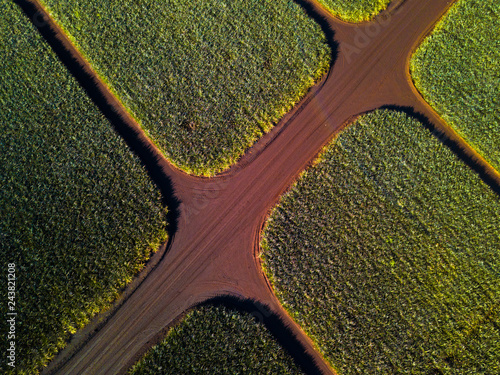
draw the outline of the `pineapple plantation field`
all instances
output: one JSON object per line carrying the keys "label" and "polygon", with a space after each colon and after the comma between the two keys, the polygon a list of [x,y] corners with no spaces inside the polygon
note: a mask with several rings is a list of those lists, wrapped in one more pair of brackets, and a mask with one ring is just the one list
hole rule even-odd
{"label": "pineapple plantation field", "polygon": [[267,374],[271,375],[286,374],[303,374],[291,358],[279,345],[263,325],[255,320],[251,314],[243,313],[224,307],[204,306],[189,312],[177,326],[173,327],[162,342],[150,350],[130,371],[128,375],[187,374],[193,375],[218,374]]}
{"label": "pineapple plantation field", "polygon": [[350,22],[357,22],[366,21],[372,18],[386,8],[391,1],[392,0],[356,0],[352,1],[334,0],[317,0],[330,11],[330,13],[343,20]]}
{"label": "pineapple plantation field", "polygon": [[[471,374],[500,372],[499,200],[499,179],[484,177],[484,163],[470,154],[467,144],[448,149],[448,128],[416,94],[412,102],[419,118],[427,119],[425,126],[403,113],[380,109],[361,117],[339,134],[350,120],[381,106],[396,108],[394,97],[402,96],[400,106],[409,106],[404,85],[412,85],[408,70],[403,68],[412,47],[421,41],[449,7],[449,0],[406,0],[400,4],[398,15],[350,64],[340,64],[326,76],[335,43],[330,38],[338,33],[340,47],[360,29],[325,14],[316,2],[202,0],[198,2],[134,0],[100,2],[41,0],[55,20],[45,15],[40,32],[53,48],[49,47],[29,22],[46,13],[37,0],[17,1],[28,17],[9,1],[0,3],[1,123],[0,145],[2,218],[0,226],[2,262],[17,273],[15,297],[2,290],[0,296],[16,306],[17,368],[6,373],[32,374],[49,361],[60,348],[99,311],[105,310],[167,237],[165,201],[169,204],[170,243],[165,254],[110,317],[84,341],[68,343],[73,355],[58,355],[50,365],[56,373],[124,373],[169,328],[167,337],[130,370],[134,373],[300,373],[290,356],[305,370],[332,374],[328,361],[342,374]],[[268,306],[273,316],[262,325],[249,314],[205,304],[213,296],[239,298]],[[388,5],[386,1],[358,1],[351,4],[324,0],[332,7],[343,7],[339,17],[354,20],[368,19]],[[216,178],[201,178],[182,173],[168,162],[192,174],[211,176],[228,168],[266,132],[271,132],[247,154],[241,164]],[[256,254],[264,219],[282,194],[300,176],[272,213],[262,236],[264,274]],[[277,127],[272,127],[323,76],[322,84]],[[477,100],[477,110],[487,118],[489,100]],[[319,150],[336,136],[315,163]],[[155,187],[143,167],[154,176]],[[0,330],[9,331],[4,318]]]}
{"label": "pineapple plantation field", "polygon": [[[88,322],[93,315],[109,306],[124,285],[139,271],[150,255],[166,238],[166,212],[160,194],[136,158],[68,72],[19,8],[9,1],[1,1],[0,6],[0,75],[2,82],[0,89],[2,108],[0,115],[0,196],[1,208],[0,231],[0,256],[2,265],[15,264],[16,290],[9,307],[16,307],[16,370],[7,367],[6,354],[1,362],[1,374],[35,374],[37,368],[48,361],[74,332]],[[1,301],[7,301],[7,288],[1,288]],[[8,305],[1,303],[2,317],[6,317]],[[8,340],[1,340],[2,353],[6,353]],[[7,322],[2,318],[1,331],[7,333]],[[7,280],[7,265],[2,269],[2,279]]]}
{"label": "pineapple plantation field", "polygon": [[271,214],[263,236],[263,259],[266,273],[285,307],[313,339],[324,355],[341,374],[379,374],[386,373],[429,374],[491,374],[499,372],[500,334],[500,198],[447,148],[417,121],[403,113],[379,110],[360,118],[327,148],[316,165],[306,171]]}
{"label": "pineapple plantation field", "polygon": [[493,0],[458,0],[434,31],[418,48],[411,61],[411,73],[416,86],[423,96],[452,127],[496,169],[500,171],[500,117],[499,113],[500,103],[500,2]]}
{"label": "pineapple plantation field", "polygon": [[150,1],[114,0],[103,2],[42,0],[48,10],[95,69],[159,147],[170,161],[182,169],[193,174],[212,175],[229,167],[250,146],[301,99],[310,87],[326,73],[330,62],[331,52],[321,29],[293,0],[264,1],[220,0],[205,0],[194,2],[174,0],[164,2]]}

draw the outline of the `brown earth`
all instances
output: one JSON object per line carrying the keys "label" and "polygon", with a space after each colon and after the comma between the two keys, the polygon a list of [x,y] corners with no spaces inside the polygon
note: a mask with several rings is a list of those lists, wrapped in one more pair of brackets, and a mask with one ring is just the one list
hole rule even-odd
{"label": "brown earth", "polygon": [[287,328],[305,354],[303,369],[310,373],[332,374],[336,373],[319,353],[311,340],[282,307],[262,271],[259,256],[260,233],[267,216],[280,197],[312,162],[327,143],[357,116],[381,107],[398,108],[417,117],[466,162],[496,191],[500,192],[500,175],[443,121],[421,97],[414,87],[409,74],[409,59],[411,54],[453,2],[448,0],[410,0],[393,2],[389,8],[372,21],[360,24],[349,24],[335,19],[313,0],[297,0],[323,28],[337,52],[333,66],[328,74],[275,128],[256,143],[234,167],[214,178],[201,178],[190,176],[174,168],[148,138],[36,0],[16,0],[62,60],[142,161],[161,190],[176,216],[166,254],[135,289],[128,293],[116,309],[70,343],[43,372],[47,373],[70,374],[123,374],[144,353],[163,336],[167,329],[187,310],[213,297],[228,296],[255,302],[255,316],[264,320],[269,316],[280,318],[278,323]]}

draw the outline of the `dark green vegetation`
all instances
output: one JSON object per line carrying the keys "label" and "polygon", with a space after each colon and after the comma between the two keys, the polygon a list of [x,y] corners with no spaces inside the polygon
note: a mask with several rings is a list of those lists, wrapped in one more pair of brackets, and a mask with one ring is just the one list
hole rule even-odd
{"label": "dark green vegetation", "polygon": [[0,100],[2,109],[0,113],[0,261],[2,265],[1,312],[1,374],[9,373],[6,363],[7,264],[16,263],[16,373],[31,374],[63,346],[69,335],[86,323],[93,314],[107,307],[150,255],[166,237],[165,213],[159,193],[138,161],[87,97],[21,11],[9,1],[1,1],[0,6]]}
{"label": "dark green vegetation", "polygon": [[500,200],[476,175],[417,121],[397,112],[377,111],[363,117],[341,134],[324,153],[319,163],[305,173],[273,212],[265,230],[263,255],[266,271],[281,301],[318,345],[323,353],[342,374],[491,374],[500,372]]}
{"label": "dark green vegetation", "polygon": [[197,1],[171,0],[163,2],[149,0],[69,1],[43,0],[49,10],[97,71],[172,162],[190,173],[211,175],[226,168],[232,163],[300,99],[329,67],[330,51],[320,27],[292,0],[209,0]]}
{"label": "dark green vegetation", "polygon": [[413,56],[411,62],[411,73],[417,87],[423,96],[452,127],[496,169],[500,171],[500,118],[498,110],[500,106],[500,41],[499,37],[500,23],[500,3],[496,0],[459,0],[437,26],[435,30],[421,45]]}
{"label": "dark green vegetation", "polygon": [[346,21],[355,22],[365,21],[371,19],[381,11],[387,7],[391,0],[353,0],[349,1],[341,0],[317,0],[322,4],[334,15]]}
{"label": "dark green vegetation", "polygon": [[247,313],[241,313],[222,307],[203,307],[188,313],[181,323],[173,328],[162,342],[150,350],[146,355],[131,371],[132,375],[185,374],[271,374],[300,374],[301,372],[274,339],[263,325],[256,322],[253,316]]}

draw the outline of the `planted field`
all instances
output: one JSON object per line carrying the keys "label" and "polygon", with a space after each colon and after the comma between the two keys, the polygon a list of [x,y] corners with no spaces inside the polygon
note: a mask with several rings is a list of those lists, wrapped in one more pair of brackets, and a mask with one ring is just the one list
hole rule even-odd
{"label": "planted field", "polygon": [[130,375],[185,374],[302,374],[291,358],[283,350],[262,324],[256,322],[254,317],[247,313],[240,313],[224,307],[202,307],[187,314],[181,323],[173,327],[165,339],[158,345],[152,348],[130,371]]}
{"label": "planted field", "polygon": [[333,0],[319,0],[319,2],[325,6],[332,14],[346,21],[355,22],[365,21],[371,19],[381,11],[387,7],[391,0],[357,0],[353,1]]}
{"label": "planted field", "polygon": [[267,224],[263,240],[263,257],[266,271],[281,301],[317,344],[322,352],[342,374],[410,373],[415,374],[471,374],[499,372],[500,334],[500,199],[463,163],[415,120],[397,112],[377,111],[363,117],[341,134],[323,154],[319,163],[305,173],[273,212]]}
{"label": "planted field", "polygon": [[241,0],[205,0],[194,3],[178,0],[171,0],[165,3],[154,1],[113,0],[108,2],[43,0],[49,10],[102,77],[171,161],[190,173],[211,175],[226,168],[292,107],[327,70],[330,58],[330,51],[320,27],[302,11],[301,7],[291,0],[249,2]]}
{"label": "planted field", "polygon": [[434,32],[422,43],[413,56],[411,62],[411,73],[416,86],[423,96],[452,127],[496,169],[500,171],[500,118],[497,111],[500,106],[499,88],[500,84],[500,47],[498,33],[500,26],[500,3],[495,0],[458,0],[446,16],[437,26]]}
{"label": "planted field", "polygon": [[21,11],[11,2],[2,1],[0,5],[0,75],[2,82],[0,89],[0,163],[1,167],[0,180],[0,255],[3,280],[7,280],[7,265],[13,263],[16,277],[15,294],[7,296],[7,287],[0,289],[2,322],[0,328],[3,333],[7,332],[6,316],[8,307],[15,309],[15,344],[16,350],[15,371],[6,362],[8,339],[1,339],[1,373],[34,374],[37,368],[49,360],[71,334],[88,322],[95,313],[107,307],[158,246],[166,237],[165,211],[162,206],[160,194],[148,177],[144,169],[67,71]]}

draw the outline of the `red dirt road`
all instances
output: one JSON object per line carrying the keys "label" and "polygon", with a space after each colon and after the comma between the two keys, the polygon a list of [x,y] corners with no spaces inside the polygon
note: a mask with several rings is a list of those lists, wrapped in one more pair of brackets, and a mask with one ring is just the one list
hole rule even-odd
{"label": "red dirt road", "polygon": [[[45,18],[48,27],[62,47],[61,56],[69,55],[85,74],[93,79],[92,84],[97,96],[106,102],[103,111],[113,110],[107,115],[118,123],[127,141],[139,144],[134,150],[153,174],[161,175],[171,186],[160,186],[163,192],[171,191],[179,201],[177,226],[166,254],[138,287],[113,314],[105,324],[80,347],[74,343],[60,353],[44,372],[63,374],[123,374],[144,353],[179,316],[197,304],[215,296],[225,295],[255,300],[269,307],[290,329],[323,375],[336,373],[318,352],[312,342],[280,305],[262,271],[258,256],[260,232],[267,215],[283,193],[335,135],[358,115],[385,106],[409,107],[416,113],[427,118],[431,126],[445,135],[442,139],[455,144],[463,158],[469,158],[478,165],[477,172],[495,186],[500,186],[500,175],[439,118],[416,91],[409,76],[408,64],[411,53],[454,1],[446,0],[409,0],[394,3],[374,21],[357,25],[348,24],[334,19],[313,0],[299,1],[318,22],[334,33],[334,41],[339,43],[338,56],[328,76],[309,93],[307,97],[272,130],[254,145],[234,167],[217,177],[208,179],[189,176],[173,168],[92,70],[89,65],[50,18]],[[19,0],[20,6],[30,6],[46,15],[37,0]]]}

